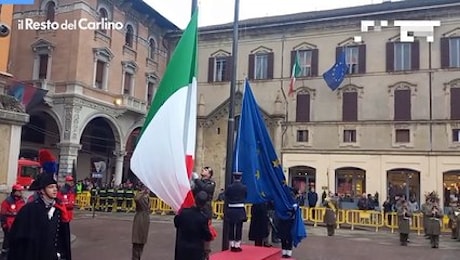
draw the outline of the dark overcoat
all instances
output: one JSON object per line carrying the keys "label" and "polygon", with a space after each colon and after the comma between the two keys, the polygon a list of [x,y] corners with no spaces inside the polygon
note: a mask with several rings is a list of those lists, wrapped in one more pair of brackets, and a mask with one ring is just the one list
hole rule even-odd
{"label": "dark overcoat", "polygon": [[176,236],[175,260],[204,260],[205,253],[204,242],[212,240],[212,235],[209,229],[207,214],[202,209],[195,207],[190,208],[184,208],[174,219],[174,223],[177,230]]}
{"label": "dark overcoat", "polygon": [[433,207],[429,207],[425,212],[425,216],[427,216],[427,222],[426,231],[428,235],[440,235],[441,233],[441,229],[443,214],[441,210],[440,209],[437,213],[433,214]]}
{"label": "dark overcoat", "polygon": [[148,193],[139,192],[135,197],[136,211],[133,222],[132,231],[132,244],[146,244],[147,242],[149,230],[150,222],[150,202]]}
{"label": "dark overcoat", "polygon": [[266,238],[269,234],[269,227],[268,208],[266,203],[262,203],[258,204],[253,204],[251,208],[251,216],[249,232],[249,240],[253,241]]}
{"label": "dark overcoat", "polygon": [[398,225],[399,233],[404,234],[409,234],[410,232],[410,225],[412,214],[409,210],[405,211],[404,211],[403,207],[400,207],[398,210],[397,215],[398,213]]}
{"label": "dark overcoat", "polygon": [[[14,222],[9,235],[10,243],[10,247],[8,255],[8,260],[56,260],[58,252],[64,258],[71,253],[70,242],[70,236],[69,229],[62,227],[61,212],[57,207],[48,208],[40,197],[24,206],[19,212]],[[51,218],[47,217],[50,210],[54,210]]]}

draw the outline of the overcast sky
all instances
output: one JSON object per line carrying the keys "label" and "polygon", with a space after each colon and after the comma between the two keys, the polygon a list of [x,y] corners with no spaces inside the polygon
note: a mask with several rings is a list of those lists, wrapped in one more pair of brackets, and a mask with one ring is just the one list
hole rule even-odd
{"label": "overcast sky", "polygon": [[[240,19],[245,19],[259,17],[278,15],[319,10],[333,9],[360,5],[383,3],[383,0],[240,0]],[[234,0],[198,0],[200,11],[199,26],[203,26],[227,23],[233,21],[234,13]],[[191,8],[191,0],[144,0],[160,13],[182,29],[184,29],[189,21]]]}

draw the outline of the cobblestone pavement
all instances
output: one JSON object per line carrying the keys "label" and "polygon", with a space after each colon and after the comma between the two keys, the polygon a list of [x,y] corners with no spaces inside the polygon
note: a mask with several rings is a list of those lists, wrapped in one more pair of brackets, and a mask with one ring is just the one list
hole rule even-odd
{"label": "cobblestone pavement", "polygon": [[[442,260],[459,259],[460,253],[460,242],[456,242],[445,236],[441,237],[440,249],[430,249],[429,241],[413,233],[410,237],[409,247],[399,247],[398,233],[383,232],[373,232],[357,230],[338,229],[335,237],[325,237],[326,231],[324,227],[307,227],[308,237],[298,248],[294,249],[294,256],[298,260],[358,260],[371,259],[375,260],[402,259],[413,259],[428,260],[437,259]],[[71,225],[71,231],[78,237],[73,245],[73,255],[75,260],[84,259],[90,259],[125,260],[130,259],[131,249],[131,228],[133,215],[124,213],[112,214],[97,214],[93,219],[91,214],[79,213]],[[172,221],[173,217],[153,215],[151,220],[149,240],[144,250],[144,259],[159,260],[173,260],[175,230]],[[219,251],[221,246],[221,237],[212,243],[213,251]],[[214,224],[220,234],[223,223],[217,220]],[[244,239],[246,243],[248,225],[246,223]]]}

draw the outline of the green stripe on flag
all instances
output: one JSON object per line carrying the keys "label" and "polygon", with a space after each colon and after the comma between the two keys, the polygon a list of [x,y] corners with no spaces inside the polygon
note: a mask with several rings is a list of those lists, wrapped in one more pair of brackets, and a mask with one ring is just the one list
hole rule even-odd
{"label": "green stripe on flag", "polygon": [[178,43],[164,74],[157,91],[138,138],[140,138],[152,119],[169,97],[175,93],[178,89],[188,86],[196,75],[197,69],[197,51],[198,37],[197,33],[198,15],[198,10],[193,15],[190,22]]}

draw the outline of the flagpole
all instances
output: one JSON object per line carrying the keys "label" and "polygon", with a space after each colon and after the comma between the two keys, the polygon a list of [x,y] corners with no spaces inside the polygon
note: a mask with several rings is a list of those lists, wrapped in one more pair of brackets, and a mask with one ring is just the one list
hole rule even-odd
{"label": "flagpole", "polygon": [[[238,33],[239,27],[238,23],[239,17],[239,0],[235,0],[234,11],[233,36],[232,50],[233,62],[232,75],[230,87],[229,109],[228,122],[227,143],[227,147],[225,179],[225,190],[230,185],[232,180],[233,162],[234,138],[235,124],[234,119],[235,115],[235,99],[236,83],[237,73],[238,41]],[[223,226],[222,239],[222,251],[229,250],[229,225],[228,221],[224,218]],[[224,209],[224,217],[228,207],[227,201],[225,202]]]}
{"label": "flagpole", "polygon": [[192,0],[191,11],[191,15],[192,17],[194,13],[197,8],[198,2],[198,0]]}

